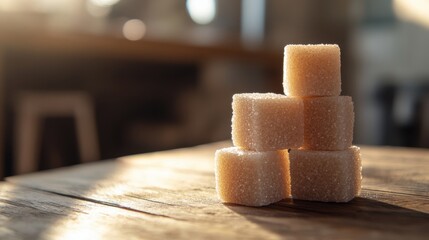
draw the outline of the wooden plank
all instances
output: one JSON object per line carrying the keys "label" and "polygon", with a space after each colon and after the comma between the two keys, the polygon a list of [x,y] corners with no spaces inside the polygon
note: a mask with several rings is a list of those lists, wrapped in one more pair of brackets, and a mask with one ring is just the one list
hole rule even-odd
{"label": "wooden plank", "polygon": [[[188,239],[202,238],[215,239],[225,226],[224,224],[210,224],[206,222],[195,222],[181,221],[170,217],[123,209],[92,202],[12,185],[7,183],[0,183],[0,239],[4,240],[9,239],[124,239],[164,239],[170,237]],[[226,232],[221,234],[229,239],[238,236],[239,232]],[[253,237],[269,237],[274,235],[271,233],[259,232]],[[245,227],[255,228],[249,223]]]}
{"label": "wooden plank", "polygon": [[[0,239],[120,239],[126,236],[128,240],[134,238],[143,239],[164,239],[169,236],[179,239],[196,239],[200,238],[215,239],[227,239],[240,237],[252,239],[258,239],[265,238],[278,239],[287,234],[293,238],[311,238],[315,233],[320,237],[346,236],[360,238],[372,238],[385,237],[400,239],[397,234],[424,239],[424,228],[427,224],[427,217],[422,213],[406,210],[375,202],[367,202],[360,198],[353,202],[352,209],[343,204],[314,204],[310,209],[305,201],[294,202],[295,207],[291,207],[291,203],[286,201],[267,208],[252,208],[230,205],[222,205],[225,209],[229,211],[228,215],[218,214],[214,216],[218,221],[202,218],[195,221],[183,221],[172,218],[123,209],[92,202],[12,185],[5,183],[0,183]],[[395,211],[399,217],[386,222],[383,216],[382,211]],[[372,209],[359,212],[358,205],[366,205]],[[365,232],[355,231],[361,228],[365,228]],[[352,218],[357,215],[357,219]]]}
{"label": "wooden plank", "polygon": [[196,231],[205,232],[207,228],[212,229],[220,238],[231,237],[280,238],[284,236],[303,238],[321,237],[370,238],[404,239],[404,237],[425,238],[429,225],[428,168],[429,156],[426,151],[401,149],[397,150],[362,147],[364,171],[363,191],[360,197],[346,204],[323,203],[285,200],[267,207],[255,208],[221,204],[217,199],[214,185],[213,164],[214,149],[230,145],[229,141],[191,148],[126,157],[118,160],[87,164],[51,171],[8,178],[11,183],[78,199],[152,216],[161,216],[175,220],[178,228],[183,223],[192,223]]}
{"label": "wooden plank", "polygon": [[363,188],[383,191],[387,191],[417,195],[429,196],[429,150],[425,149],[392,147],[373,147],[365,146],[362,147],[363,181]]}

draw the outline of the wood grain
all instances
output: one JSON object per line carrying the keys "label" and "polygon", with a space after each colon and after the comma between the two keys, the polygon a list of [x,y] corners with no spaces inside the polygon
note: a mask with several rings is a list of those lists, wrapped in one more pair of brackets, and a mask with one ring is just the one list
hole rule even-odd
{"label": "wood grain", "polygon": [[[363,188],[361,196],[346,204],[324,203],[290,200],[285,200],[267,207],[257,208],[221,204],[216,197],[213,169],[213,158],[215,149],[230,145],[230,142],[221,142],[197,147],[147,154],[137,155],[103,162],[86,164],[50,171],[8,178],[9,183],[0,192],[0,206],[1,216],[5,215],[25,221],[24,217],[14,216],[11,211],[34,215],[43,207],[31,200],[37,196],[46,195],[47,206],[59,204],[66,209],[60,221],[51,221],[51,213],[39,215],[43,220],[36,224],[47,225],[56,230],[53,235],[39,235],[43,237],[63,238],[61,221],[72,221],[78,231],[87,231],[89,235],[107,232],[113,236],[132,236],[157,239],[166,237],[183,238],[253,238],[262,239],[306,238],[391,239],[426,239],[429,225],[429,150],[362,147],[363,163]],[[13,233],[26,239],[27,230],[15,227]],[[84,230],[78,230],[87,224],[86,217],[92,219],[91,228]],[[148,226],[162,226],[162,230],[148,230]],[[84,211],[82,205],[91,207],[90,213]],[[116,228],[114,222],[120,222]],[[12,228],[6,225],[6,231]],[[118,219],[117,214],[124,217]]]}
{"label": "wood grain", "polygon": [[143,214],[138,211],[132,211],[97,203],[26,188],[21,187],[6,183],[0,183],[0,239],[120,239],[164,239],[168,237],[177,237],[189,239],[194,237],[214,239],[220,230],[217,226],[210,227],[208,222],[198,225],[205,228],[204,232],[193,222],[176,220],[172,218],[147,214]]}

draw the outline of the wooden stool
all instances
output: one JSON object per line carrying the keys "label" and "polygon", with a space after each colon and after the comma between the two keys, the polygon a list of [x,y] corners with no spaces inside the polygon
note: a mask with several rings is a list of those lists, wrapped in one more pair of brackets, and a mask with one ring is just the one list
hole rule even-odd
{"label": "wooden stool", "polygon": [[77,136],[81,162],[95,161],[99,159],[99,149],[93,104],[90,98],[86,93],[77,91],[75,92],[66,91],[62,92],[57,91],[53,92],[31,92],[20,93],[16,102],[16,115],[14,136],[15,144],[15,153],[14,170],[15,174],[21,174],[36,171],[38,170],[39,142],[41,131],[41,119],[48,117],[55,117],[70,116],[74,117],[76,124]]}

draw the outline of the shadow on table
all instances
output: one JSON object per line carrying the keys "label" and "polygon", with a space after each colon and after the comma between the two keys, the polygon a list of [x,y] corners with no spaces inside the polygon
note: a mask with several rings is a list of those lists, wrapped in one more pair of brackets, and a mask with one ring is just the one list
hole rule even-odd
{"label": "shadow on table", "polygon": [[245,217],[250,221],[265,229],[283,236],[316,237],[357,238],[397,238],[404,239],[404,236],[415,238],[426,238],[429,227],[429,214],[393,205],[372,199],[358,197],[348,203],[328,203],[297,200],[284,200],[280,202],[266,207],[258,208],[247,207],[230,204],[225,205],[231,210]]}

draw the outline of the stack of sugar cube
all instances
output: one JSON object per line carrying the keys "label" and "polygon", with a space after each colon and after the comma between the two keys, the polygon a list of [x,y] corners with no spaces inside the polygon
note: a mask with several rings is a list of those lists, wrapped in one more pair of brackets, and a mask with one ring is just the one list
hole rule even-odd
{"label": "stack of sugar cube", "polygon": [[341,96],[340,51],[338,45],[287,45],[285,49],[283,86],[285,95],[270,93],[251,93],[237,94],[233,96],[232,138],[234,147],[220,149],[215,152],[215,172],[217,193],[222,202],[253,206],[264,206],[288,198],[316,201],[333,202],[348,202],[359,194],[361,186],[361,164],[359,148],[352,145],[354,116],[352,97]]}

